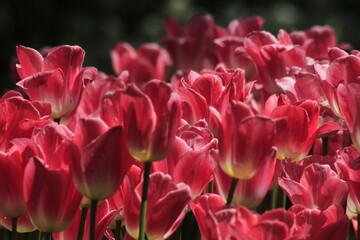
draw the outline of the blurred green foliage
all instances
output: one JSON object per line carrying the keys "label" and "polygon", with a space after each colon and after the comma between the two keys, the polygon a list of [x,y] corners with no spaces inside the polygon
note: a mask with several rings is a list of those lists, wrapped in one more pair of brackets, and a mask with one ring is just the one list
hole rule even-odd
{"label": "blurred green foliage", "polygon": [[136,46],[145,42],[154,42],[163,37],[162,17],[166,14],[171,15],[184,25],[193,15],[207,12],[213,15],[218,25],[226,27],[229,21],[235,18],[258,15],[262,16],[266,20],[264,29],[276,34],[279,29],[292,30],[304,30],[314,25],[330,25],[336,30],[339,42],[350,42],[356,49],[360,49],[360,0],[308,0],[276,1],[264,0],[260,1],[250,0],[235,1],[227,0],[216,1],[208,0],[131,0],[36,0],[30,1],[26,0],[10,1],[0,1],[0,46],[1,50],[0,59],[0,88],[12,88],[9,71],[9,64],[11,59],[15,54],[15,45],[23,45],[39,49],[45,46],[54,46],[62,44],[80,45],[87,52],[85,66],[96,66],[101,71],[112,74],[109,53],[117,41],[127,41]]}

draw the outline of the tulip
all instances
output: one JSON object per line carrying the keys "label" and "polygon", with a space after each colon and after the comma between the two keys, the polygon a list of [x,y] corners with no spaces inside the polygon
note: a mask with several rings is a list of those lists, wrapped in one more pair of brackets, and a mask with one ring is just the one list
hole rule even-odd
{"label": "tulip", "polygon": [[172,63],[169,55],[165,49],[154,43],[144,44],[139,47],[138,50],[134,50],[130,44],[126,43],[118,43],[115,47],[111,52],[112,65],[115,73],[119,75],[126,70],[129,72],[129,76],[128,81],[140,86],[153,79],[166,80],[168,69]]}
{"label": "tulip", "polygon": [[82,119],[75,131],[75,136],[73,148],[74,156],[72,164],[72,172],[76,186],[83,195],[91,199],[103,200],[112,196],[118,188],[126,171],[125,160],[123,165],[120,158],[120,153],[124,143],[122,139],[122,135],[123,131],[121,126],[116,126],[109,129],[105,123],[99,119],[93,118],[88,118],[86,119]]}
{"label": "tulip", "polygon": [[[231,204],[233,206],[245,206],[249,208],[254,208],[258,206],[263,200],[269,189],[272,181],[276,165],[276,161],[274,160],[276,152],[275,153],[275,149],[272,154],[268,155],[264,163],[262,163],[256,173],[252,178],[248,179],[239,179],[236,185],[233,198]],[[219,166],[219,165],[215,163],[214,170],[215,186],[218,190],[222,198],[225,199],[229,195],[229,191],[231,183],[231,177],[226,174]],[[216,153],[211,154],[216,158]]]}
{"label": "tulip", "polygon": [[[225,115],[221,121],[221,126],[219,132],[219,164],[223,171],[231,177],[239,179],[249,179],[253,177],[259,168],[266,159],[273,154],[273,148],[275,132],[275,122],[268,118],[260,116],[254,116],[246,105],[239,102],[232,102],[227,109]],[[258,136],[262,136],[261,144],[258,144]]]}
{"label": "tulip", "polygon": [[[348,187],[345,181],[341,179],[339,175],[328,165],[316,163],[313,163],[307,166],[288,166],[291,165],[298,165],[295,163],[284,163],[284,170],[287,176],[279,179],[279,185],[286,193],[293,205],[300,204],[308,208],[313,208],[321,210],[325,210],[332,205],[340,205],[344,204],[348,193]],[[314,155],[308,159],[312,159],[315,160]]]}
{"label": "tulip", "polygon": [[32,222],[41,231],[47,233],[62,231],[70,225],[82,198],[81,194],[76,189],[71,174],[69,165],[71,161],[70,146],[72,133],[64,126],[53,123],[36,130],[33,135],[32,140],[38,145],[40,149],[26,164],[23,183],[24,187],[24,196],[28,212]]}
{"label": "tulip", "polygon": [[[152,173],[149,178],[148,201],[146,215],[145,231],[149,240],[163,239],[168,237],[178,228],[186,213],[186,207],[191,198],[190,188],[184,184],[175,184],[169,175],[158,172],[156,173]],[[128,233],[137,240],[139,236],[139,221],[141,198],[141,194],[143,185],[138,174],[135,173],[138,172],[137,167],[133,166],[124,180],[123,186],[124,196],[124,211],[125,225]]]}
{"label": "tulip", "polygon": [[206,221],[206,216],[207,218],[208,211],[214,212],[220,209],[224,206],[225,203],[219,195],[215,194],[211,194],[207,193],[198,197],[191,202],[190,203],[190,207],[194,214],[196,219],[199,226],[200,232],[203,238],[208,240],[210,236],[208,236]]}
{"label": "tulip", "polygon": [[[247,35],[244,40],[244,49],[246,53],[250,55],[256,67],[256,71],[259,76],[259,79],[267,92],[271,94],[276,93],[281,93],[282,89],[277,85],[275,79],[279,79],[286,76],[288,67],[305,67],[305,51],[298,46],[293,45],[290,39],[286,42],[279,40],[271,34],[264,31],[259,32],[253,32]],[[280,31],[278,35],[287,34],[283,31]]]}
{"label": "tulip", "polygon": [[294,44],[300,45],[306,51],[306,55],[315,59],[319,60],[328,59],[328,49],[334,47],[337,43],[336,36],[334,31],[331,27],[327,26],[314,26],[309,29],[305,31],[294,31],[289,34]]}
{"label": "tulip", "polygon": [[[213,138],[212,134],[208,129],[205,121],[199,121],[192,126],[188,124],[185,124],[179,128],[177,136],[174,142],[174,146],[165,161],[157,161],[152,163],[153,171],[160,171],[165,173],[171,175],[175,183],[180,183],[182,182],[188,185],[191,189],[193,199],[199,195],[213,178],[212,169],[212,162],[210,154],[211,149],[217,148],[217,139]],[[189,169],[189,165],[193,165],[191,169]]]}
{"label": "tulip", "polygon": [[354,146],[346,147],[342,152],[338,152],[336,157],[337,159],[336,165],[339,167],[349,188],[349,194],[352,200],[356,210],[356,213],[359,214],[360,212],[360,193],[359,189],[360,185],[359,170],[359,159],[360,155]]}
{"label": "tulip", "polygon": [[326,210],[321,211],[317,209],[310,209],[300,205],[295,205],[287,211],[294,213],[294,224],[292,228],[292,236],[307,236],[306,239],[314,240],[337,239],[341,240],[345,240],[348,234],[349,228],[349,221],[346,215],[342,206],[336,205],[330,205]]}
{"label": "tulip", "polygon": [[[80,204],[81,196],[78,192],[73,184],[72,178],[70,172],[63,169],[48,169],[41,160],[35,157],[30,160],[25,169],[26,173],[24,179],[24,192],[27,208],[32,222],[40,231],[48,233],[61,231],[67,228],[71,223],[76,211]],[[55,188],[52,186],[58,186]]]}
{"label": "tulip", "polygon": [[11,145],[11,140],[17,138],[30,138],[35,127],[41,127],[49,123],[49,116],[51,112],[50,105],[46,103],[42,102],[34,101],[30,101],[23,98],[20,93],[13,91],[8,91],[0,100],[0,145],[0,150],[6,152]]}
{"label": "tulip", "polygon": [[[360,112],[358,106],[360,103],[360,93],[359,95],[360,88],[360,84],[354,83],[344,84],[340,83],[337,89],[339,107],[346,124],[351,136],[352,142],[359,152],[360,150],[360,123],[359,125],[360,117]],[[360,77],[360,72],[359,75]]]}
{"label": "tulip", "polygon": [[277,147],[278,151],[277,157],[281,159],[289,158],[293,161],[298,161],[303,159],[307,155],[317,136],[337,130],[343,130],[343,128],[332,122],[328,122],[318,127],[319,119],[319,106],[317,102],[308,100],[292,105],[286,104],[277,107],[271,112],[270,117],[275,120],[276,118],[276,129],[275,146]]}
{"label": "tulip", "polygon": [[29,96],[31,100],[39,100],[49,102],[52,108],[51,118],[58,119],[71,113],[77,106],[84,87],[88,81],[93,81],[98,71],[94,68],[82,68],[85,53],[83,49],[78,46],[67,46],[65,45],[51,48],[44,59],[41,54],[34,49],[21,46],[17,46],[17,54],[19,61],[17,68],[19,75],[22,80],[16,84]]}
{"label": "tulip", "polygon": [[169,52],[172,59],[177,70],[193,70],[198,71],[207,66],[208,56],[211,52],[212,40],[213,42],[215,31],[215,26],[214,19],[208,14],[204,14],[197,16],[190,20],[186,27],[181,27],[175,20],[168,16],[165,17],[163,22],[167,37],[161,40],[161,42]]}
{"label": "tulip", "polygon": [[[154,80],[144,85],[142,91],[133,85],[124,91],[121,97],[121,101],[123,101],[123,106],[124,126],[126,134],[128,148],[131,155],[136,159],[144,162],[164,159],[170,151],[174,140],[176,131],[179,125],[180,117],[180,109],[178,97],[164,81]],[[147,118],[142,117],[147,115]]]}

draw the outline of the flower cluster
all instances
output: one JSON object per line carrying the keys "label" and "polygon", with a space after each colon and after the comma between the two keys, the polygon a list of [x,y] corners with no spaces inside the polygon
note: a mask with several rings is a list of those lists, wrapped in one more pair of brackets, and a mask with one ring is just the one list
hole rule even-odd
{"label": "flower cluster", "polygon": [[264,21],[260,16],[232,20],[226,28],[218,26],[210,14],[195,16],[184,28],[170,17],[163,18],[166,36],[156,43],[144,44],[135,49],[128,43],[118,43],[110,53],[115,76],[100,72],[95,67],[83,67],[85,52],[81,47],[65,45],[39,51],[23,46],[17,46],[17,91],[8,91],[0,100],[0,224],[12,232],[13,239],[17,239],[20,233],[32,240],[40,231],[45,239],[65,240],[80,239],[184,239],[222,240],[233,239],[263,240],[270,239],[347,239],[351,222],[356,236],[359,222],[356,218],[360,213],[360,53],[348,44],[338,44],[333,29],[327,26],[315,26],[305,31],[279,31],[276,36],[263,30]]}

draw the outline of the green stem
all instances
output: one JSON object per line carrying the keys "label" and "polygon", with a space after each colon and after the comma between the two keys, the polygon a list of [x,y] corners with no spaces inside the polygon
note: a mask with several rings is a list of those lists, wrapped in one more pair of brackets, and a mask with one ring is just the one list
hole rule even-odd
{"label": "green stem", "polygon": [[122,240],[121,227],[121,220],[116,220],[116,224],[115,235],[115,240]]}
{"label": "green stem", "polygon": [[81,240],[83,239],[85,223],[88,210],[88,207],[83,207],[81,211],[81,216],[79,225],[78,234],[78,238],[76,239]]}
{"label": "green stem", "polygon": [[91,204],[90,221],[90,227],[89,231],[90,240],[95,240],[95,231],[96,215],[96,211],[98,200],[94,199],[91,199]]}
{"label": "green stem", "polygon": [[282,198],[283,196],[282,201],[282,209],[283,207],[286,211],[287,207],[286,209],[287,203],[287,196],[285,192],[286,191],[282,191]]}
{"label": "green stem", "polygon": [[61,118],[55,118],[53,119],[56,123],[60,124]]}
{"label": "green stem", "polygon": [[17,240],[17,219],[19,218],[15,217],[11,219],[12,221],[12,240]]}
{"label": "green stem", "polygon": [[357,217],[357,240],[360,240],[360,214],[358,214]]}
{"label": "green stem", "polygon": [[227,199],[226,205],[230,206],[232,201],[233,197],[236,187],[238,180],[239,179],[233,178],[232,179],[232,180],[229,192]]}
{"label": "green stem", "polygon": [[322,137],[323,143],[323,156],[327,156],[328,154],[328,137],[324,137],[323,139]]}
{"label": "green stem", "polygon": [[139,227],[139,240],[145,240],[145,233],[146,213],[147,202],[148,188],[149,178],[151,166],[151,161],[144,163],[144,171],[143,180],[142,197],[141,208],[140,217],[139,222],[140,220]]}
{"label": "green stem", "polygon": [[214,193],[214,181],[211,181],[208,185],[208,193]]}
{"label": "green stem", "polygon": [[52,233],[51,232],[49,233],[50,232],[45,233],[47,232],[43,232],[41,233],[42,237],[40,237],[44,240],[51,240],[51,237]]}
{"label": "green stem", "polygon": [[272,196],[271,203],[271,209],[275,209],[277,206],[278,191],[279,191],[278,187],[274,189],[273,189],[271,193],[271,198]]}

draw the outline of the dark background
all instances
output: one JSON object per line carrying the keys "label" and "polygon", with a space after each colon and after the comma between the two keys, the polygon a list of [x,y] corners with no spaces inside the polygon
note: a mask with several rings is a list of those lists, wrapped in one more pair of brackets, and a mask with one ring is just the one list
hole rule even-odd
{"label": "dark background", "polygon": [[128,41],[135,47],[142,43],[156,41],[163,37],[162,17],[167,14],[172,16],[183,25],[195,14],[208,12],[213,15],[218,25],[226,27],[229,21],[235,18],[258,15],[262,16],[265,20],[264,29],[276,34],[280,28],[287,30],[304,30],[314,25],[330,25],[335,29],[339,42],[350,42],[356,49],[360,49],[360,0],[320,0],[264,1],[246,0],[241,1],[219,0],[215,1],[205,0],[126,0],[77,0],[36,0],[30,1],[0,0],[0,89],[9,88],[14,86],[11,82],[9,67],[10,61],[15,54],[15,45],[23,45],[37,49],[47,46],[54,46],[64,44],[79,45],[86,50],[85,66],[95,66],[101,71],[112,74],[109,52],[118,41]]}

